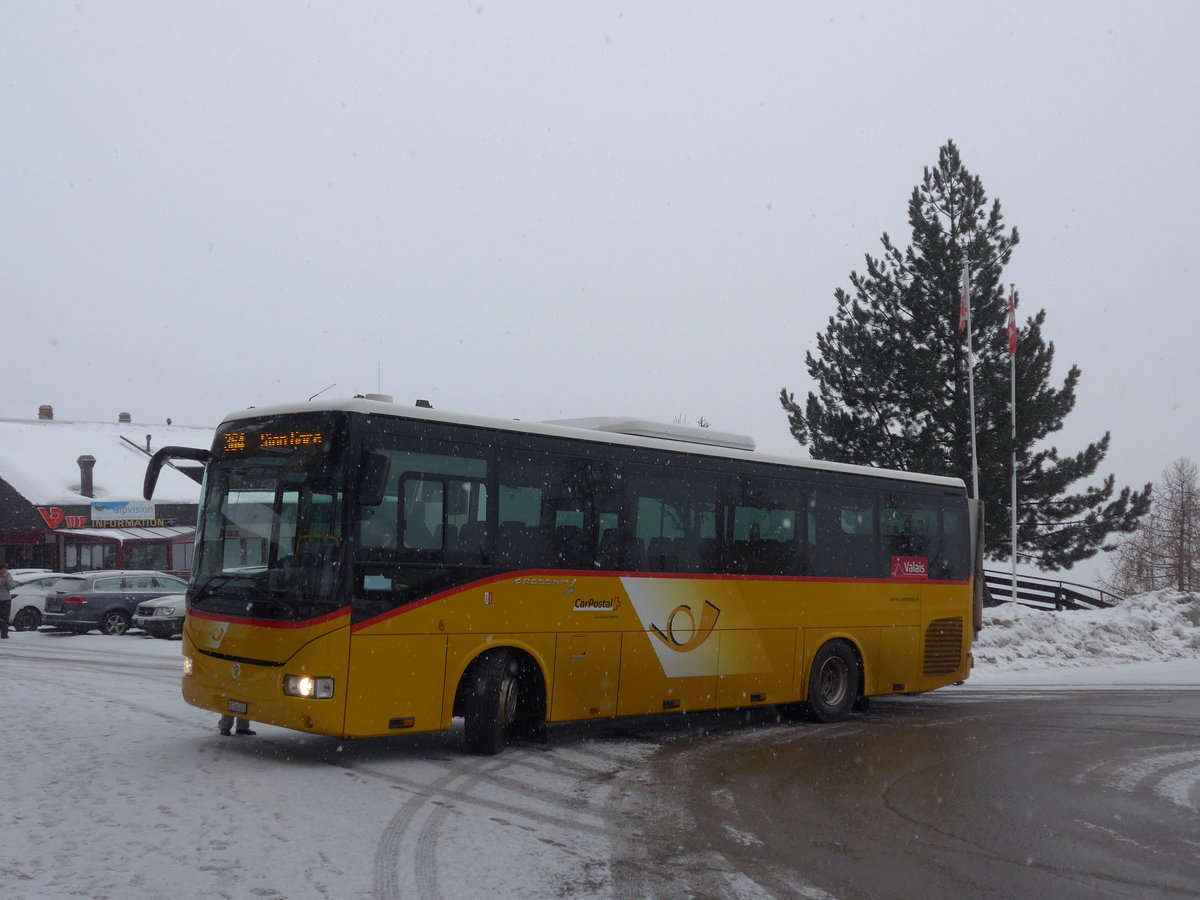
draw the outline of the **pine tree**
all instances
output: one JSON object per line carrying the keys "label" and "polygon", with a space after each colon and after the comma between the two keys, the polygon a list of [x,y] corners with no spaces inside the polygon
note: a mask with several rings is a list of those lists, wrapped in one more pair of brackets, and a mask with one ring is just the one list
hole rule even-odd
{"label": "pine tree", "polygon": [[[938,163],[914,189],[908,207],[913,242],[903,251],[884,233],[882,258],[866,257],[866,273],[849,275],[854,294],[838,288],[836,311],[817,340],[817,355],[806,353],[806,368],[818,387],[802,406],[785,387],[779,395],[794,438],[809,446],[812,458],[958,476],[971,485],[971,445],[966,340],[958,325],[962,266],[970,260],[979,492],[987,508],[986,552],[994,558],[1010,558],[1011,456],[1010,373],[1007,333],[1008,302],[1001,275],[1020,239],[1016,228],[1006,231],[998,200],[989,207],[981,180],[965,169],[953,141],[940,149]],[[1059,388],[1049,384],[1055,346],[1042,338],[1046,311],[1040,310],[1020,328],[1017,355],[1018,552],[1021,560],[1055,571],[1110,548],[1109,535],[1132,531],[1149,504],[1150,484],[1141,493],[1124,488],[1114,497],[1114,476],[1069,495],[1068,487],[1094,475],[1109,449],[1109,433],[1072,456],[1042,441],[1059,429],[1074,406],[1080,370],[1073,365]]]}
{"label": "pine tree", "polygon": [[1192,460],[1181,457],[1165,470],[1155,488],[1151,509],[1133,533],[1123,537],[1110,561],[1110,571],[1104,581],[1110,591],[1126,595],[1164,588],[1173,588],[1180,591],[1200,591],[1200,471]]}

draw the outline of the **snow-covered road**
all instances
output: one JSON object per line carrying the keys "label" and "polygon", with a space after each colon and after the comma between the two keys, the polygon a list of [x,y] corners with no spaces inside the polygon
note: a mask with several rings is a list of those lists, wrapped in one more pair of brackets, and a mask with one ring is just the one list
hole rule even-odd
{"label": "snow-covered road", "polygon": [[[259,725],[256,738],[221,738],[213,716],[183,704],[179,689],[179,643],[132,634],[120,637],[63,635],[33,632],[0,643],[0,680],[7,703],[0,724],[0,893],[15,900],[55,898],[353,898],[447,900],[481,896],[537,898],[619,897],[619,887],[652,883],[631,868],[649,847],[648,822],[671,822],[672,784],[659,764],[663,751],[706,732],[728,730],[730,746],[748,748],[759,738],[777,742],[788,726],[774,723],[765,713],[624,721],[552,728],[550,746],[519,746],[491,759],[466,756],[459,732],[347,743]],[[998,611],[977,647],[979,669],[968,684],[932,695],[941,706],[977,700],[980,693],[1059,689],[1067,684],[1200,689],[1200,661],[1193,650],[1196,600],[1160,599],[1161,609],[1145,604],[1107,613],[1110,626],[1059,612],[1034,621],[1023,611]],[[728,860],[710,856],[704,862],[722,896],[738,898],[777,896]],[[1186,761],[1167,772],[1175,801],[1194,802],[1200,768]],[[1054,667],[1067,656],[1053,649],[1053,632],[1075,647],[1077,631],[1092,635],[1090,660],[1073,653],[1071,668]],[[793,878],[782,895],[820,897],[822,891]],[[686,835],[694,823],[679,819],[678,860],[688,859]],[[1112,653],[1151,662],[1117,664]],[[1133,758],[1116,776],[1135,778]],[[1047,657],[1031,651],[1035,638]]]}

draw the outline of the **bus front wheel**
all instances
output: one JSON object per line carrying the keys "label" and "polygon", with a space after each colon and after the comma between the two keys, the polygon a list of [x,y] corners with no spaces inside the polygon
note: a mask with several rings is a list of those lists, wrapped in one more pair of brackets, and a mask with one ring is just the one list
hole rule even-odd
{"label": "bus front wheel", "polygon": [[500,752],[512,739],[520,702],[519,666],[515,657],[507,650],[494,650],[477,659],[468,673],[464,710],[464,736],[467,749],[474,754],[493,755]]}
{"label": "bus front wheel", "polygon": [[811,717],[820,722],[831,722],[841,720],[849,714],[858,698],[860,687],[860,672],[857,657],[847,641],[829,641],[819,649],[814,659],[810,673],[808,693],[808,706]]}

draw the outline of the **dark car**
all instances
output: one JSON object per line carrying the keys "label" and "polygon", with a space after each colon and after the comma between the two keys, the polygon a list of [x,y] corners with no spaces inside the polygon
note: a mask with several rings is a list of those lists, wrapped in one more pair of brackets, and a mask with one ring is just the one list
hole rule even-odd
{"label": "dark car", "polygon": [[117,635],[125,633],[130,627],[136,607],[144,601],[185,591],[186,582],[174,576],[152,571],[105,571],[76,574],[61,578],[54,592],[47,595],[43,621],[44,625],[81,634],[96,628],[106,634]]}

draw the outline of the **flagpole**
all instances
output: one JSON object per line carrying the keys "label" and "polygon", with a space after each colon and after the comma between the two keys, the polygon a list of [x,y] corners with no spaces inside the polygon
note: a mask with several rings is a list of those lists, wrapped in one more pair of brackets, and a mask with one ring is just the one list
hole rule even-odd
{"label": "flagpole", "polygon": [[960,329],[964,323],[967,334],[969,415],[971,446],[972,496],[975,500],[979,498],[975,408],[973,382],[973,334],[971,324],[970,279],[969,259],[964,259],[962,278],[962,295],[960,311]]}
{"label": "flagpole", "polygon": [[1008,335],[1008,345],[1010,356],[1011,395],[1010,399],[1012,451],[1011,456],[1011,530],[1012,602],[1017,602],[1017,550],[1018,524],[1017,501],[1016,386],[1016,351],[1017,331],[1015,314],[1016,304],[1015,286],[1010,284]]}

